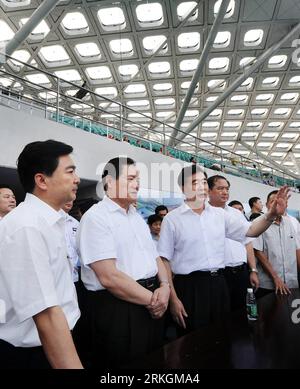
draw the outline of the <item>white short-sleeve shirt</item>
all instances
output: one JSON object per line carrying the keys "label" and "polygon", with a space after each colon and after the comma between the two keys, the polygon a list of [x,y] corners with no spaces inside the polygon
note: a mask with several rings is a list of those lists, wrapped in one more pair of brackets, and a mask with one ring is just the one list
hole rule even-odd
{"label": "white short-sleeve shirt", "polygon": [[79,281],[78,268],[80,265],[80,261],[76,245],[76,236],[77,230],[79,226],[79,222],[73,217],[66,213],[65,211],[61,210],[61,212],[65,219],[65,237],[66,241],[68,258],[72,266],[73,272],[72,270],[73,276],[73,281],[75,282]]}
{"label": "white short-sleeve shirt", "polygon": [[[249,243],[254,239],[250,238],[246,238],[244,244],[239,242],[228,238],[226,238],[225,243],[225,265],[231,267],[239,266],[247,262],[247,253],[246,249],[245,244]],[[242,220],[246,220],[243,214],[238,210],[232,207],[226,205],[224,209],[226,213],[227,212],[242,218]]]}
{"label": "white short-sleeve shirt", "polygon": [[67,258],[64,230],[64,220],[61,214],[32,194],[27,194],[24,202],[11,212],[0,222],[0,299],[5,309],[0,316],[0,339],[19,347],[33,347],[41,345],[38,333],[32,317],[50,307],[60,306],[64,312],[71,330],[80,316],[77,300],[76,292],[72,278],[71,266]]}
{"label": "white short-sleeve shirt", "polygon": [[221,208],[211,206],[207,201],[205,207],[201,215],[197,214],[185,203],[176,209],[167,214],[163,220],[158,247],[158,251],[160,256],[164,257],[170,261],[171,268],[174,274],[188,274],[194,271],[210,271],[225,267],[225,238],[227,237],[244,243],[250,223],[231,213],[227,213]]}
{"label": "white short-sleeve shirt", "polygon": [[[280,224],[274,223],[263,233],[253,241],[253,246],[256,250],[264,252],[278,276],[284,281],[289,288],[297,288],[299,287],[297,275],[297,260],[296,253],[298,242],[292,222],[288,216],[283,216]],[[260,288],[270,289],[274,289],[275,287],[272,279],[259,262],[257,268],[258,268],[260,284]]]}
{"label": "white short-sleeve shirt", "polygon": [[81,220],[77,236],[77,244],[79,251],[82,266],[81,271],[82,280],[86,288],[93,291],[104,289],[94,272],[89,265],[100,260],[109,259],[116,259],[116,268],[136,280],[143,279],[155,276],[158,272],[157,263],[158,254],[151,236],[149,227],[133,206],[130,206],[127,212],[108,197],[104,197],[103,201],[91,207],[84,215]]}

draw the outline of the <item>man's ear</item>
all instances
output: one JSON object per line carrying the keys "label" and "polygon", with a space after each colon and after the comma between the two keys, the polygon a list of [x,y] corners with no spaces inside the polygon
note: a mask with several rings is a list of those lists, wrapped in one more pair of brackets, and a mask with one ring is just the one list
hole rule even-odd
{"label": "man's ear", "polygon": [[47,185],[47,177],[46,175],[41,173],[37,173],[34,177],[36,187],[41,190],[43,191],[47,190],[48,186]]}

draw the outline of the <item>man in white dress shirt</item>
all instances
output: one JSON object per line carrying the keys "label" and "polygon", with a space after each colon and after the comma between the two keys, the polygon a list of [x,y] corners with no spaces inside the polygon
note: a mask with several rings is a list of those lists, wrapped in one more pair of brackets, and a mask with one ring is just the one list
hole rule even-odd
{"label": "man in white dress shirt", "polygon": [[155,248],[148,226],[132,204],[136,202],[139,186],[139,173],[133,160],[125,157],[111,159],[104,168],[102,178],[106,195],[103,200],[89,209],[81,219],[78,235],[78,243],[82,265],[81,270],[82,280],[88,291],[88,306],[93,348],[93,366],[98,368],[118,366],[151,351],[160,345],[163,338],[163,323],[161,319],[167,308],[170,290],[166,270]]}
{"label": "man in white dress shirt", "polygon": [[16,207],[16,201],[15,196],[13,192],[8,186],[2,185],[0,183],[0,220]]}
{"label": "man in white dress shirt", "polygon": [[[209,324],[213,321],[221,320],[229,310],[229,297],[224,274],[225,261],[224,257],[226,237],[243,243],[246,236],[254,237],[259,235],[269,227],[276,216],[285,212],[288,193],[287,186],[280,189],[276,201],[269,213],[259,218],[251,224],[241,218],[226,212],[221,208],[213,207],[205,201],[208,193],[207,176],[201,167],[197,165],[184,167],[178,177],[178,183],[186,198],[185,203],[167,215],[163,220],[158,249],[159,254],[165,261],[168,270],[171,289],[170,300],[170,311],[182,334],[189,332]],[[172,272],[174,276],[174,285],[172,281]]]}
{"label": "man in white dress shirt", "polygon": [[[258,267],[260,282],[260,287],[256,294],[258,298],[262,297],[270,292],[274,292],[280,294],[290,294],[289,288],[298,288],[297,267],[300,267],[300,241],[293,224],[289,216],[284,215],[279,217],[275,220],[267,231],[253,241],[253,246],[255,250],[255,254],[258,259]],[[278,191],[276,190],[268,194],[266,206],[269,211],[277,195]]]}
{"label": "man in white dress shirt", "polygon": [[64,219],[59,211],[66,202],[75,199],[79,180],[75,172],[75,166],[69,154],[73,151],[72,147],[60,142],[50,140],[43,142],[34,142],[27,145],[20,154],[18,161],[18,174],[26,195],[25,201],[3,219],[0,224],[0,298],[6,308],[0,324],[0,368],[43,368],[52,366],[54,368],[82,368],[72,338],[71,331],[80,315],[72,275],[71,267],[66,257],[67,256],[64,231]]}
{"label": "man in white dress shirt", "polygon": [[[250,282],[255,289],[259,288],[259,282],[256,265],[256,261],[251,240],[247,239],[244,244],[227,238],[225,240],[225,271],[224,273],[228,288],[230,297],[230,306],[232,311],[246,307],[246,298],[247,290],[250,286]],[[224,177],[219,175],[215,175],[208,178],[209,196],[209,202],[212,206],[222,208],[226,212],[241,218],[244,222],[245,218],[242,212],[235,209],[227,205],[226,204],[229,198],[230,182]],[[250,276],[248,271],[247,262],[249,266]]]}
{"label": "man in white dress shirt", "polygon": [[73,280],[75,284],[79,281],[79,271],[80,261],[77,250],[76,243],[76,233],[79,226],[79,222],[73,217],[69,213],[73,206],[74,201],[70,201],[63,205],[62,211],[66,222],[65,227],[65,235],[67,247],[68,258],[71,264],[73,271]]}

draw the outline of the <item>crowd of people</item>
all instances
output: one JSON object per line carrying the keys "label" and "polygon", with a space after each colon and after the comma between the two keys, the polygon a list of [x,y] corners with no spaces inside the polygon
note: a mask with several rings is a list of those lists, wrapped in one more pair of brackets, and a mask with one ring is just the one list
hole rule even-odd
{"label": "crowd of people", "polygon": [[119,367],[148,353],[164,344],[168,327],[173,325],[177,337],[224,319],[229,312],[244,308],[247,288],[251,285],[259,297],[269,293],[289,294],[291,288],[298,288],[297,270],[300,266],[300,226],[297,220],[286,214],[289,192],[286,186],[270,193],[266,201],[267,212],[263,214],[263,204],[259,196],[248,199],[252,214],[245,215],[243,204],[237,199],[228,203],[230,192],[230,181],[221,175],[207,176],[203,168],[194,163],[182,169],[178,177],[178,184],[185,198],[184,203],[170,212],[162,205],[157,207],[146,223],[136,209],[139,186],[139,173],[135,161],[126,157],[112,158],[104,167],[101,179],[105,193],[103,200],[94,204],[84,213],[73,207],[80,181],[72,157],[73,147],[60,142],[50,140],[27,144],[18,158],[17,167],[20,181],[26,193],[25,200],[17,206],[13,191],[6,185],[0,184],[0,298],[6,310],[0,314],[0,366],[11,368],[98,368]]}

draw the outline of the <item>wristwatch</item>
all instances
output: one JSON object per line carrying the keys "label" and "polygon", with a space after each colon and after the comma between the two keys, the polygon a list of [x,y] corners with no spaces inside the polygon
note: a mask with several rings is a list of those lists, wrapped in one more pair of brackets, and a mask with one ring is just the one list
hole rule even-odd
{"label": "wristwatch", "polygon": [[269,214],[265,214],[263,215],[266,221],[271,222],[273,223],[277,218],[277,216],[272,218],[269,218],[267,215]]}
{"label": "wristwatch", "polygon": [[250,272],[253,272],[258,273],[258,270],[255,268],[250,268]]}

